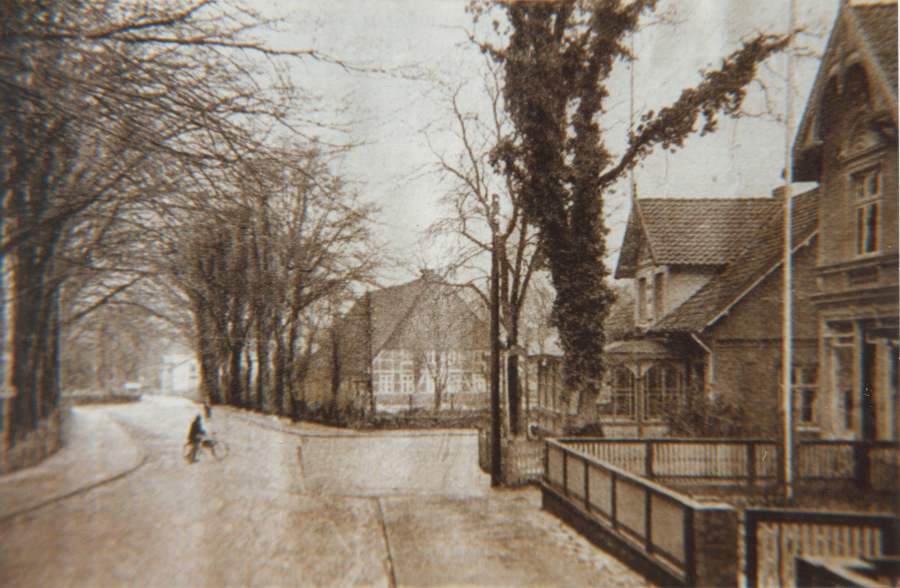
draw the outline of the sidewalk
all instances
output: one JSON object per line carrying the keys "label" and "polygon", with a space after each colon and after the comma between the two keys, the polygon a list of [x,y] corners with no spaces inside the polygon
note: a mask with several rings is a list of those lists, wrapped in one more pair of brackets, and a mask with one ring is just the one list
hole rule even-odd
{"label": "sidewalk", "polygon": [[79,493],[125,475],[141,465],[145,457],[124,430],[107,415],[92,408],[72,408],[68,416],[66,445],[55,454],[35,466],[0,476],[0,521],[4,520],[72,495]]}

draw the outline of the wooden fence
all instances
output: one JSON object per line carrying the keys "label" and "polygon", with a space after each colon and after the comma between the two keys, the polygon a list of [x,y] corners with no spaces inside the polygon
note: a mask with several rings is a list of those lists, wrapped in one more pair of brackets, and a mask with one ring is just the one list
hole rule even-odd
{"label": "wooden fence", "polygon": [[896,490],[900,476],[898,469],[898,443],[886,441],[866,442],[840,441],[806,441],[798,444],[796,458],[798,479],[821,480],[852,480],[861,486],[881,491]]}
{"label": "wooden fence", "polygon": [[624,469],[581,451],[576,443],[563,443],[548,439],[543,490],[545,506],[550,502],[552,510],[563,511],[563,517],[579,518],[577,528],[585,528],[585,523],[596,526],[615,542],[640,557],[657,576],[663,575],[682,585],[734,585],[737,575],[737,513],[731,506],[715,503],[699,503],[684,495],[645,479]]}
{"label": "wooden fence", "polygon": [[844,558],[875,559],[898,554],[900,534],[900,519],[891,516],[816,512],[776,509],[746,509],[744,526],[745,572],[748,587],[771,586],[796,586],[797,558]]}
{"label": "wooden fence", "polygon": [[[501,470],[502,484],[510,486],[520,485],[540,481],[544,474],[544,460],[545,447],[543,441],[520,438],[502,438],[501,443]],[[490,430],[482,428],[479,431],[478,444],[479,466],[486,473],[491,473],[491,445]]]}
{"label": "wooden fence", "polygon": [[[764,440],[689,439],[623,440],[567,438],[558,441],[601,461],[654,480],[660,480],[667,483],[714,484],[770,484],[778,482],[781,473],[780,454],[777,442]],[[795,479],[799,481],[808,480],[850,480],[863,487],[881,491],[895,491],[900,474],[898,470],[898,442],[804,441],[797,444],[795,455]]]}
{"label": "wooden fence", "polygon": [[777,481],[779,470],[777,444],[767,440],[702,440],[694,439],[648,440],[559,439],[562,443],[599,460],[651,479],[675,483],[680,481],[693,483],[742,483],[753,484],[758,481],[770,483]]}

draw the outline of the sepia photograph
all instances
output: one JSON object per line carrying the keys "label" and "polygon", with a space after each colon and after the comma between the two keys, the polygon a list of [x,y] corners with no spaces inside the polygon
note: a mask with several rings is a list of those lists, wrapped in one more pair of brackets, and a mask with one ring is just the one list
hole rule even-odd
{"label": "sepia photograph", "polygon": [[433,588],[900,587],[900,303],[897,0],[0,0],[0,588]]}

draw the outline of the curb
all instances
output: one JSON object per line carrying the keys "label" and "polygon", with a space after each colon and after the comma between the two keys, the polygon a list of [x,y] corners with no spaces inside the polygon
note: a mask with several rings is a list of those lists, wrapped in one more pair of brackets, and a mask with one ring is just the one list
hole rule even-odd
{"label": "curb", "polygon": [[87,492],[94,489],[119,480],[134,472],[145,464],[147,460],[147,456],[143,454],[138,464],[126,470],[108,478],[103,479],[84,487],[79,488],[59,496],[51,498],[39,503],[5,515],[0,516],[0,523],[4,523],[16,517],[42,508],[47,506]]}
{"label": "curb", "polygon": [[[105,415],[107,426],[117,428],[131,446],[134,454],[129,460],[122,460],[126,469],[112,468],[113,472],[101,472],[93,479],[89,476],[83,480],[74,480],[68,487],[44,488],[38,483],[30,491],[32,496],[39,498],[37,502],[29,504],[30,500],[23,501],[26,505],[9,512],[4,513],[0,509],[0,524],[19,516],[84,493],[110,483],[120,480],[143,466],[148,461],[148,455],[134,439],[127,428],[110,415]],[[78,458],[66,459],[54,466],[59,469],[70,469],[78,466]],[[63,448],[77,453],[81,445],[77,443],[75,445]],[[46,492],[46,497],[41,498],[42,490]],[[43,463],[33,467],[42,467]],[[17,470],[14,474],[24,470]]]}

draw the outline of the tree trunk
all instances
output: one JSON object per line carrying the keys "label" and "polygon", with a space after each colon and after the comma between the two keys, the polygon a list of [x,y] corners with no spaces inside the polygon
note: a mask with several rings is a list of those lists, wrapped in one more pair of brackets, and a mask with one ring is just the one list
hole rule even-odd
{"label": "tree trunk", "polygon": [[509,414],[510,430],[513,436],[520,434],[520,414],[521,404],[520,383],[518,367],[518,355],[514,353],[510,353],[507,358],[507,383],[509,407]]}
{"label": "tree trunk", "polygon": [[240,406],[241,390],[241,384],[240,380],[241,370],[241,347],[233,347],[230,352],[227,380],[227,403],[232,406]]}
{"label": "tree trunk", "polygon": [[41,244],[29,243],[16,249],[12,254],[11,297],[6,303],[12,305],[11,326],[12,350],[11,383],[15,393],[11,407],[9,440],[14,443],[28,432],[36,428],[40,419],[48,414],[58,402],[57,340],[58,321],[56,315],[58,311],[56,300],[59,286],[53,281],[51,260],[54,244],[51,239]]}
{"label": "tree trunk", "polygon": [[276,327],[274,331],[275,349],[272,365],[271,395],[274,414],[281,415],[285,414],[285,388],[284,384],[285,362],[285,355],[284,334],[283,330]]}
{"label": "tree trunk", "polygon": [[262,412],[272,413],[274,410],[273,400],[271,396],[270,376],[271,376],[270,358],[269,354],[270,332],[268,322],[263,316],[257,316],[257,336],[256,347],[257,363],[256,386],[256,409]]}

